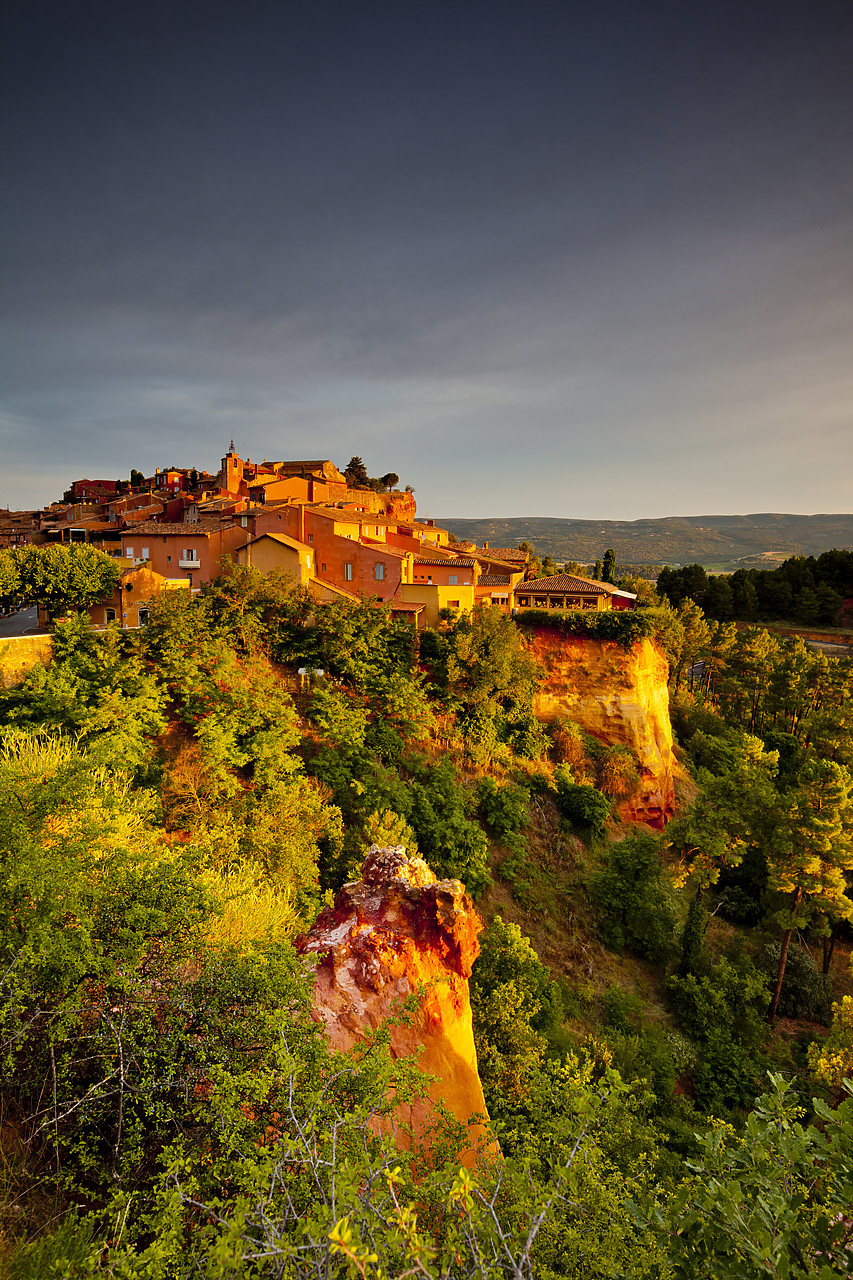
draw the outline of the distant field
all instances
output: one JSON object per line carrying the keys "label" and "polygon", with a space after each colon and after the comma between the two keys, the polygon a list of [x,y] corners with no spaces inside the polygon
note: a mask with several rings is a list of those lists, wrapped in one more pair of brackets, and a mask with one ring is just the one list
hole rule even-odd
{"label": "distant field", "polygon": [[592,564],[609,547],[615,549],[617,564],[628,572],[631,566],[701,564],[718,572],[742,567],[773,567],[790,555],[816,555],[833,548],[853,548],[853,514],[801,516],[769,513],[738,516],[692,516],[630,521],[580,520],[551,518],[477,519],[436,517],[436,523],[449,529],[459,539],[469,539],[481,546],[485,540],[493,547],[514,547],[523,540],[532,544],[538,552],[559,561],[572,560]]}

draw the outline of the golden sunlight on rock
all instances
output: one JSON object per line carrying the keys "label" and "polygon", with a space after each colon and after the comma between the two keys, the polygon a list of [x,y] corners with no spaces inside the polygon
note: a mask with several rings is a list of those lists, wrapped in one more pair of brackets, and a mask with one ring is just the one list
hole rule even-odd
{"label": "golden sunlight on rock", "polygon": [[[459,1121],[467,1125],[473,1117],[487,1115],[474,1046],[468,979],[479,951],[480,920],[459,880],[438,881],[423,859],[407,859],[404,847],[384,848],[372,846],[364,862],[361,881],[343,885],[332,906],[321,913],[311,930],[296,941],[300,953],[322,955],[315,977],[314,1007],[334,1048],[345,1050],[397,1013],[405,997],[421,991],[416,1013],[409,1022],[392,1025],[390,1043],[393,1057],[413,1057],[421,1048],[420,1069],[438,1078],[429,1091],[433,1101],[442,1101]],[[430,1124],[432,1107],[422,1102],[399,1106],[400,1119],[411,1124],[416,1136]],[[471,1167],[476,1162],[475,1147],[486,1138],[482,1123],[470,1124],[471,1145],[463,1161]]]}
{"label": "golden sunlight on rock", "polygon": [[648,638],[627,647],[615,642],[562,634],[546,628],[536,628],[528,640],[529,649],[545,670],[535,697],[535,712],[542,720],[551,721],[565,717],[579,723],[589,733],[608,745],[625,744],[636,756],[642,769],[639,791],[622,806],[623,817],[662,829],[674,809],[674,774],[678,767],[673,754],[667,683],[668,665],[665,656]]}

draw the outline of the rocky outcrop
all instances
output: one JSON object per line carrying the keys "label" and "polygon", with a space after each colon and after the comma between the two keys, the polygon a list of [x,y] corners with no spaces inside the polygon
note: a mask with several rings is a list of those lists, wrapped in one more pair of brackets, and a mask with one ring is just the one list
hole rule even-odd
{"label": "rocky outcrop", "polygon": [[674,777],[677,767],[672,750],[672,740],[667,683],[668,665],[664,654],[647,638],[629,646],[539,627],[527,634],[528,647],[544,670],[536,695],[535,710],[539,718],[549,722],[563,718],[578,722],[588,732],[608,745],[626,744],[637,757],[642,772],[639,792],[622,806],[623,816],[661,830],[674,810]]}
{"label": "rocky outcrop", "polygon": [[[440,1100],[466,1125],[476,1113],[485,1116],[486,1108],[477,1068],[468,982],[479,948],[477,937],[482,925],[459,880],[439,881],[422,859],[407,859],[405,849],[372,846],[364,862],[361,881],[344,884],[331,907],[321,913],[311,930],[296,941],[302,954],[320,954],[314,989],[314,1009],[335,1049],[346,1050],[394,1015],[408,995],[418,992],[417,1011],[408,1023],[394,1022],[390,1035],[391,1054],[396,1058],[410,1057],[421,1051],[420,1069],[438,1078],[429,1093],[434,1102]],[[430,1124],[432,1109],[426,1101],[398,1106],[398,1115],[418,1136]],[[474,1164],[476,1145],[484,1140],[484,1129],[476,1122],[469,1130],[472,1142],[465,1163]]]}

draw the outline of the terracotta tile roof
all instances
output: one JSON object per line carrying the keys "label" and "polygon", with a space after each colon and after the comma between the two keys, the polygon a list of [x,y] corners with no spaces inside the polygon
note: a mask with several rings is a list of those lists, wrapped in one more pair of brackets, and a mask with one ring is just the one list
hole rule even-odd
{"label": "terracotta tile roof", "polygon": [[610,584],[606,584],[568,574],[562,574],[554,576],[526,581],[517,584],[516,593],[530,592],[547,593],[569,592],[577,594],[598,595],[611,595],[616,590]]}
{"label": "terracotta tile roof", "polygon": [[508,575],[482,575],[478,581],[478,586],[497,586],[510,585],[512,578]]}
{"label": "terracotta tile roof", "polygon": [[427,543],[423,540],[419,540],[422,554],[428,553],[437,560],[448,561],[458,560],[460,554],[464,554],[468,558],[470,558],[470,553],[459,553],[449,548],[437,546]]}
{"label": "terracotta tile roof", "polygon": [[473,567],[476,562],[474,559],[461,557],[430,557],[414,555],[414,563],[420,565],[448,566],[457,565],[464,567]]}
{"label": "terracotta tile roof", "polygon": [[325,505],[317,506],[312,504],[306,508],[316,514],[344,523],[378,525],[392,525],[396,526],[398,522],[397,518],[384,515],[349,511]]}
{"label": "terracotta tile roof", "polygon": [[151,519],[151,513],[163,512],[163,505],[159,503],[155,503],[144,507],[130,508],[119,514],[126,524],[142,523]]}
{"label": "terracotta tile roof", "polygon": [[391,600],[391,608],[392,612],[411,612],[418,613],[427,607],[425,604],[400,602]]}
{"label": "terracotta tile roof", "polygon": [[250,539],[238,549],[242,549],[246,546],[253,546],[258,542],[264,539],[268,539],[273,540],[289,547],[297,551],[306,551],[310,550],[309,546],[287,535],[278,533],[266,532],[255,535],[255,538]]}
{"label": "terracotta tile roof", "polygon": [[360,603],[360,598],[354,594],[321,577],[315,577],[310,580],[308,584],[309,588],[313,586],[321,587],[332,594],[343,598],[354,603]]}
{"label": "terracotta tile roof", "polygon": [[371,539],[363,539],[353,545],[359,545],[371,550],[380,552],[400,559],[405,558],[412,553],[404,549],[394,547],[379,540]]}
{"label": "terracotta tile roof", "polygon": [[140,534],[164,535],[181,533],[187,536],[205,536],[218,532],[224,527],[219,520],[209,519],[202,519],[195,523],[162,523],[155,521],[145,521],[135,525],[124,535],[136,537]]}
{"label": "terracotta tile roof", "polygon": [[526,563],[528,559],[528,554],[517,550],[505,548],[476,548],[476,554],[481,555],[486,558],[513,563]]}

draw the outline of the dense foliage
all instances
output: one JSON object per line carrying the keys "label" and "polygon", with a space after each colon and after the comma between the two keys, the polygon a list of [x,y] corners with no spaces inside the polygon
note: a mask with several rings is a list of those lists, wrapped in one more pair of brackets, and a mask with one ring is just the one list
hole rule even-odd
{"label": "dense foliage", "polygon": [[[850,1225],[843,1213],[853,1199],[853,1115],[843,1082],[852,1061],[849,997],[842,998],[825,1042],[819,1024],[832,1018],[832,975],[805,961],[805,945],[843,936],[851,855],[851,669],[798,644],[710,623],[696,604],[577,617],[605,640],[659,639],[671,657],[673,716],[696,795],[663,836],[620,824],[619,805],[638,783],[637,763],[626,748],[597,742],[569,719],[544,729],[532,712],[538,673],[523,640],[526,625],[572,626],[575,620],[528,614],[520,626],[490,609],[447,621],[419,637],[376,603],[320,606],[281,577],[231,565],[193,601],[176,592],[154,605],[144,630],[93,632],[81,616],[57,624],[53,661],[0,693],[0,815],[5,843],[0,914],[0,1045],[5,1259],[13,1275],[160,1277],[516,1277],[837,1276],[850,1270]],[[310,978],[290,943],[376,843],[404,844],[442,875],[462,878],[488,920],[471,983],[474,1032],[485,1096],[504,1159],[461,1172],[466,1133],[439,1107],[427,1142],[402,1142],[391,1100],[426,1092],[414,1063],[390,1058],[387,1031],[370,1035],[350,1055],[333,1054],[310,1013]],[[781,1061],[766,1015],[813,1020],[812,1044]]]}
{"label": "dense foliage", "polygon": [[728,576],[708,575],[701,564],[662,569],[657,579],[657,591],[675,606],[688,599],[699,605],[708,616],[717,620],[790,620],[806,624],[839,624],[844,604],[853,602],[853,550],[831,550],[816,556],[795,556],[786,560],[776,569],[738,569]]}
{"label": "dense foliage", "polygon": [[0,600],[42,604],[52,615],[71,609],[81,609],[110,595],[118,584],[120,570],[116,561],[105,553],[88,545],[65,545],[57,543],[46,546],[25,545],[0,551]]}

